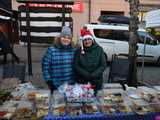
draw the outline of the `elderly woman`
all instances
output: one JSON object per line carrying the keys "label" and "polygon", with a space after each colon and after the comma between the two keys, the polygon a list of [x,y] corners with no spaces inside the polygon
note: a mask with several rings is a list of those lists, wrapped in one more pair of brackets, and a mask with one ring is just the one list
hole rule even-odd
{"label": "elderly woman", "polygon": [[75,70],[77,77],[78,82],[83,84],[90,83],[94,86],[95,94],[96,96],[97,90],[101,89],[103,81],[102,79],[103,73],[106,67],[106,63],[105,54],[102,48],[97,44],[96,44],[91,35],[84,35],[82,39],[82,41],[83,49],[78,49],[76,52],[75,56],[75,60],[74,64]]}
{"label": "elderly woman", "polygon": [[52,91],[56,89],[65,82],[68,82],[69,84],[74,82],[75,77],[74,76],[73,63],[75,51],[75,47],[74,49],[71,44],[72,40],[72,36],[70,27],[64,26],[62,29],[60,36],[57,40],[54,46],[49,47],[44,55],[42,59],[42,71],[44,79],[48,85],[48,86],[50,89]]}

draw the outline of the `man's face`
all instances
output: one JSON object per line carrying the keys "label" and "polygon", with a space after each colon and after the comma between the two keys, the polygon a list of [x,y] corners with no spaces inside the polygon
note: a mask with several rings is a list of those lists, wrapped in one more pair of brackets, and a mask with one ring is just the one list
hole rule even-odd
{"label": "man's face", "polygon": [[60,38],[62,45],[65,45],[66,46],[71,44],[71,37],[67,36],[64,36]]}
{"label": "man's face", "polygon": [[93,42],[91,38],[87,38],[89,39],[85,39],[83,42],[84,47],[88,47],[92,46]]}

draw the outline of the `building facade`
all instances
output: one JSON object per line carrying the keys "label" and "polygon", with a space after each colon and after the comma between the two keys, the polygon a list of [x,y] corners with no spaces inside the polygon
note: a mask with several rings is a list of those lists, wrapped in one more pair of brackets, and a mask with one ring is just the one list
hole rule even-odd
{"label": "building facade", "polygon": [[[97,23],[98,21],[98,17],[102,15],[120,15],[129,16],[129,4],[127,1],[129,0],[76,0],[75,3],[76,3],[73,8],[73,11],[71,15],[73,19],[73,26],[74,38],[76,39],[78,38],[80,29],[84,24],[89,23]],[[139,19],[140,21],[144,21],[145,13],[148,11],[160,8],[160,0],[140,0],[139,11]],[[19,4],[15,1],[17,0],[12,0],[12,8],[15,10],[17,10]]]}

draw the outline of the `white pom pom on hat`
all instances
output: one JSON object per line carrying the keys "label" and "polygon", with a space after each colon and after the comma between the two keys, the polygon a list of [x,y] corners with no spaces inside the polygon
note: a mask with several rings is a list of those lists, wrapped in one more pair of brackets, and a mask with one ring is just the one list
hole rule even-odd
{"label": "white pom pom on hat", "polygon": [[85,39],[89,39],[93,40],[93,39],[92,35],[84,35],[82,39],[83,42]]}

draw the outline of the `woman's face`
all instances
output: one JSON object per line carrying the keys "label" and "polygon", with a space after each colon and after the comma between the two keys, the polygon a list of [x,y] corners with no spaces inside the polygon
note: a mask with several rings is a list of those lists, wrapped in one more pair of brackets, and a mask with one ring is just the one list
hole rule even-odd
{"label": "woman's face", "polygon": [[86,38],[83,42],[84,47],[88,47],[92,46],[93,42],[93,40],[89,38],[87,40]]}
{"label": "woman's face", "polygon": [[66,46],[71,44],[71,38],[68,36],[64,36],[60,38],[60,40],[63,46],[64,44]]}

